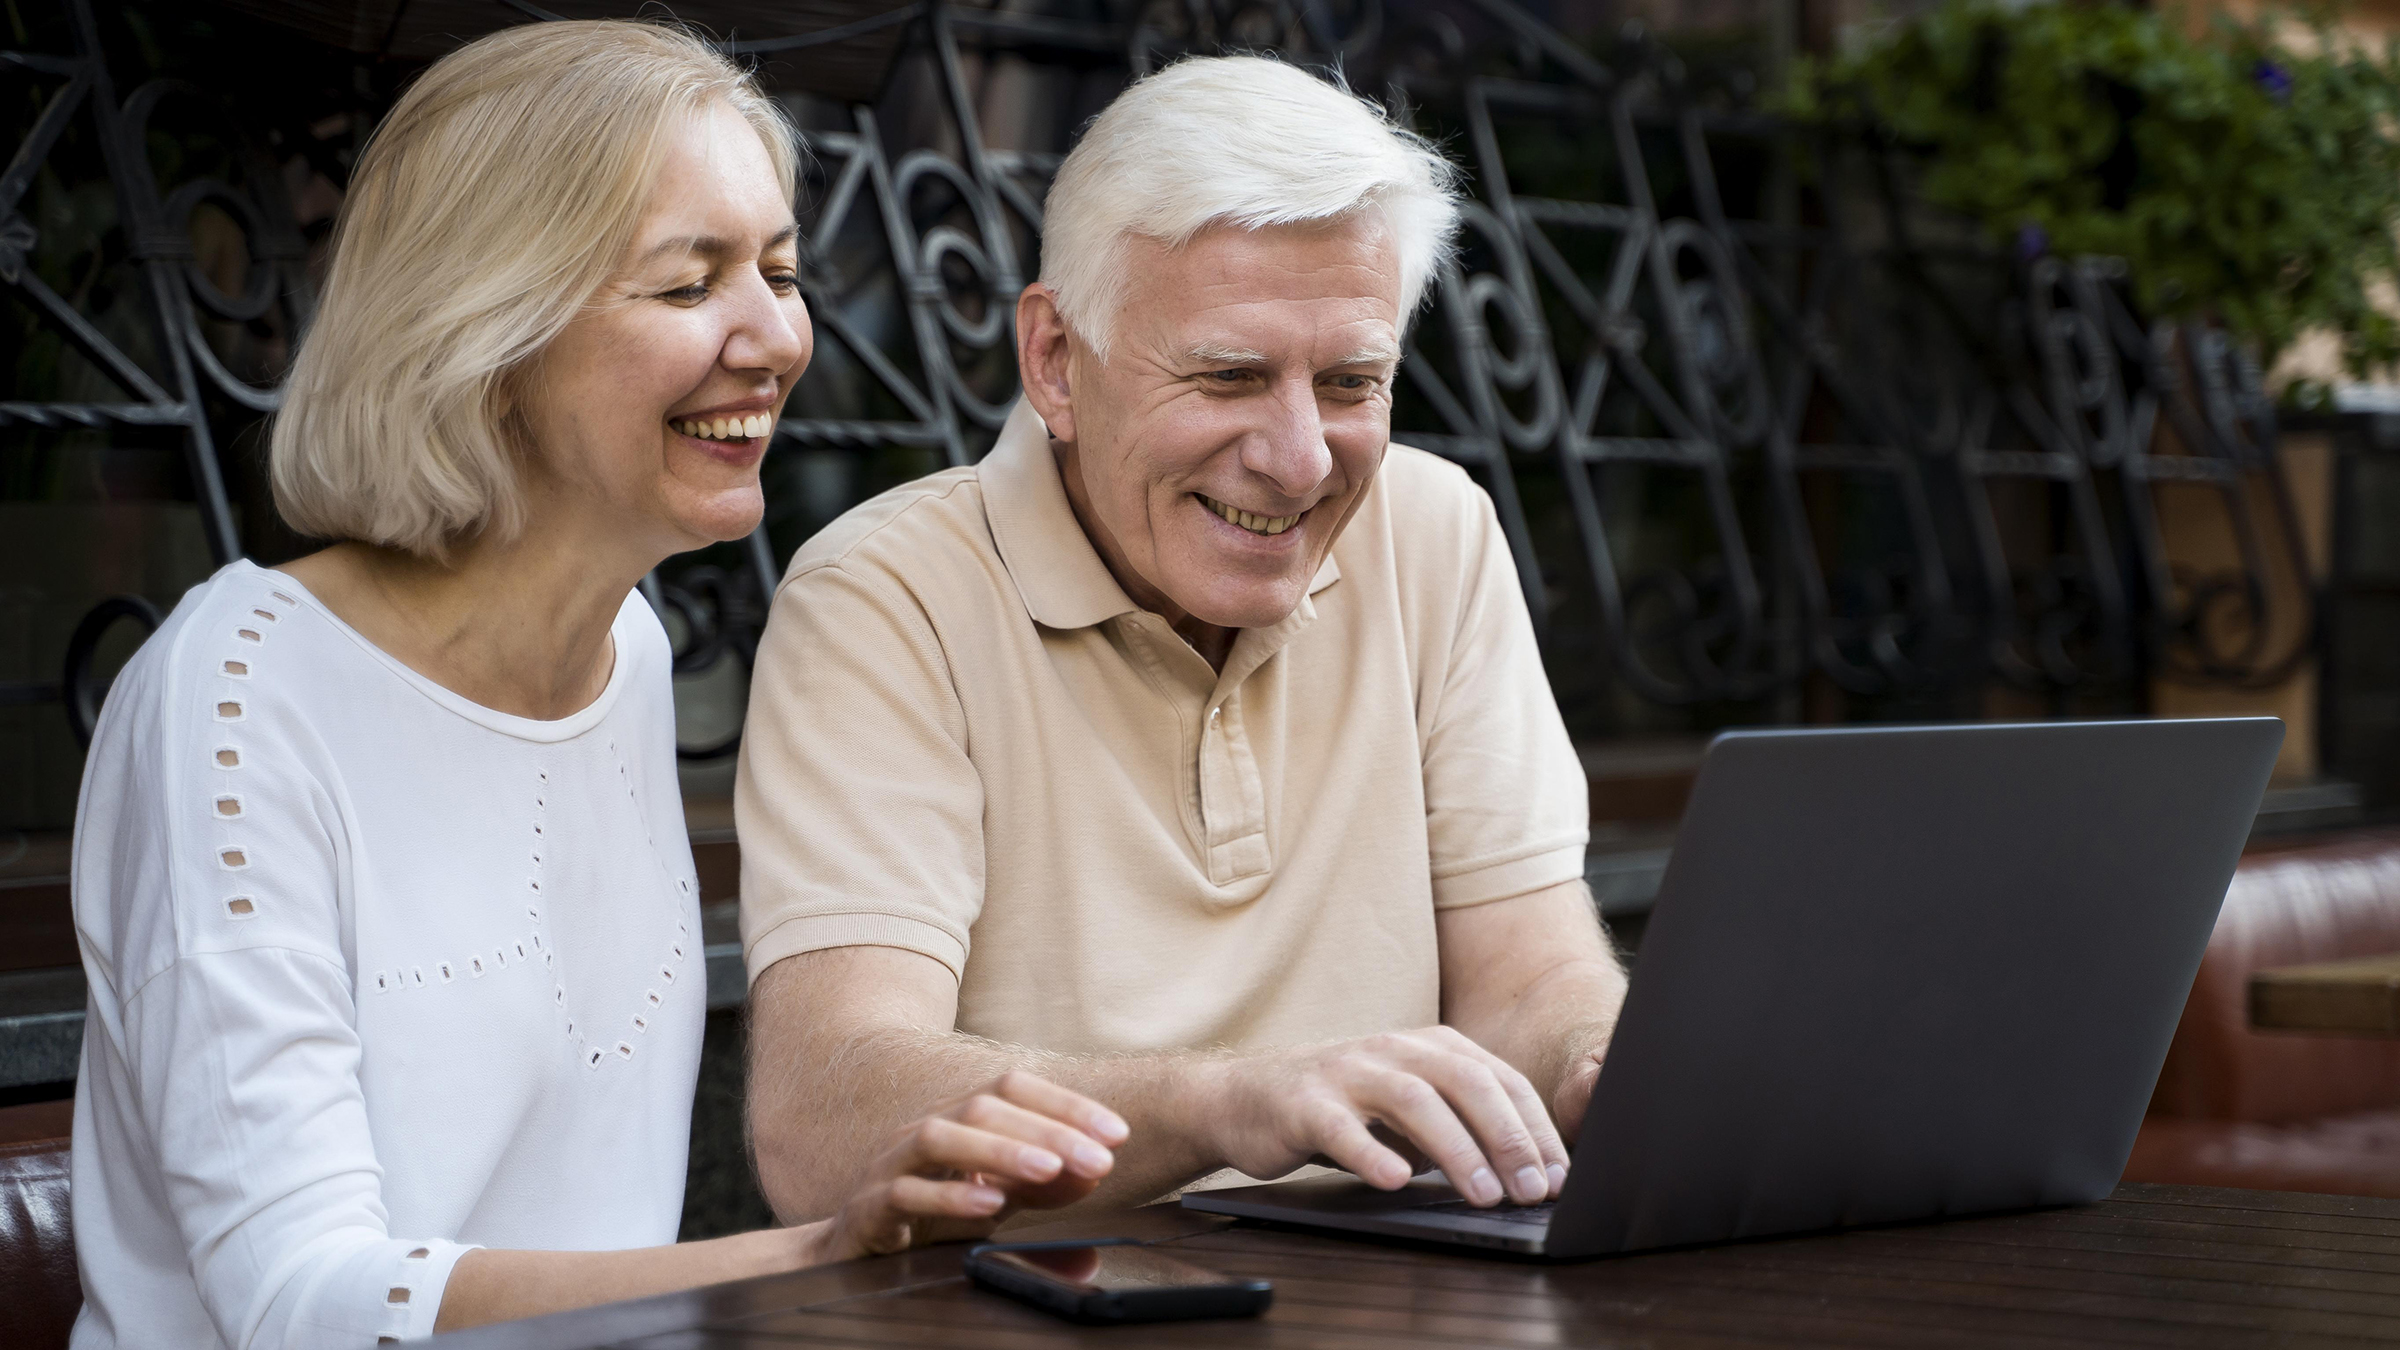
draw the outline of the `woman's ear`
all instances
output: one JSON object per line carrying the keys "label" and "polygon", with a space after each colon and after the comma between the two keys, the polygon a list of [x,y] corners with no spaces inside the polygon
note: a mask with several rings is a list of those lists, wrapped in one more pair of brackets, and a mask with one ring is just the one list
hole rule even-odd
{"label": "woman's ear", "polygon": [[1069,331],[1056,303],[1056,296],[1046,285],[1037,282],[1027,286],[1018,299],[1016,329],[1021,380],[1025,397],[1055,440],[1075,441],[1070,372],[1071,341]]}
{"label": "woman's ear", "polygon": [[486,403],[488,421],[498,434],[502,447],[520,469],[535,459],[537,450],[530,405],[541,377],[538,356],[504,370],[494,377]]}

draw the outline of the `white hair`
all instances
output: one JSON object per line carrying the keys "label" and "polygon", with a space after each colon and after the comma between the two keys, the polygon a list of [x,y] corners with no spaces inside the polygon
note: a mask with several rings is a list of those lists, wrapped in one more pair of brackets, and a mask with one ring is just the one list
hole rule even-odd
{"label": "white hair", "polygon": [[1449,254],[1459,213],[1456,167],[1428,142],[1346,89],[1276,60],[1252,56],[1188,58],[1135,83],[1093,120],[1058,172],[1045,201],[1041,275],[1068,326],[1105,360],[1124,295],[1126,242],[1136,235],[1178,248],[1206,227],[1225,223],[1247,229],[1378,213],[1399,252],[1402,326],[1419,306],[1430,280]]}

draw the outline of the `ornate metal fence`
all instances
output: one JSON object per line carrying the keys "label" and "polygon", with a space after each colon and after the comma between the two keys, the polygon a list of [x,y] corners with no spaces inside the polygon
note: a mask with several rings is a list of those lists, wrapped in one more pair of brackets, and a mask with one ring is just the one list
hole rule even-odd
{"label": "ornate metal fence", "polygon": [[[101,398],[66,399],[55,391],[0,390],[0,433],[27,428],[163,429],[178,436],[209,549],[220,564],[242,553],[219,459],[219,421],[251,421],[277,406],[280,391],[231,369],[203,325],[269,325],[287,337],[305,326],[313,300],[302,241],[276,171],[248,144],[237,183],[210,174],[162,184],[147,153],[147,139],[163,106],[186,118],[218,112],[211,92],[177,80],[149,80],[120,101],[89,3],[77,0],[68,11],[74,46],[65,52],[0,51],[0,70],[31,86],[41,110],[0,176],[0,287],[73,349],[112,388]],[[138,278],[143,322],[132,336],[110,336],[47,283],[31,258],[40,236],[22,208],[29,189],[66,134],[80,122],[106,176],[118,234]],[[139,596],[116,596],[91,608],[68,643],[60,683],[0,685],[0,704],[63,700],[78,738],[87,738],[104,686],[96,682],[93,659],[102,636],[122,619],[155,629],[161,616]],[[199,264],[190,232],[194,210],[204,204],[230,217],[249,250],[241,293],[226,295]]]}
{"label": "ornate metal fence", "polygon": [[[809,47],[902,31],[892,90],[879,107],[800,99],[812,163],[802,205],[804,289],[821,345],[779,428],[770,466],[797,453],[962,465],[987,447],[1016,393],[1011,324],[1015,294],[1037,269],[1043,192],[1075,126],[1124,81],[1188,51],[1267,50],[1340,76],[1438,138],[1471,170],[1464,246],[1411,337],[1398,437],[1465,464],[1491,492],[1553,654],[1594,652],[1600,668],[1567,672],[1653,704],[1782,709],[1812,684],[1895,706],[1964,710],[1995,679],[2060,703],[2096,692],[2138,703],[2149,676],[2258,687],[2285,680],[2314,647],[2313,590],[2258,371],[2218,333],[2139,317],[2104,259],[2022,258],[1930,242],[1892,151],[1762,115],[1740,70],[1701,76],[1639,32],[1578,46],[1508,0],[1069,0],[994,9],[926,0],[818,32],[726,44],[804,74]],[[240,548],[217,465],[222,420],[271,410],[275,391],[234,374],[213,351],[200,317],[300,328],[310,307],[299,239],[273,170],[161,185],[141,149],[145,121],[176,89],[149,84],[118,102],[87,0],[76,0],[73,52],[0,52],[0,68],[56,89],[0,181],[0,282],[123,387],[114,402],[0,402],[0,426],[177,427],[219,559]],[[24,262],[33,232],[17,204],[68,119],[91,118],[149,306],[151,350],[138,361],[87,323]],[[646,588],[685,631],[679,670],[749,658],[789,538],[761,529],[735,557],[670,566]],[[2197,487],[2229,523],[2239,561],[2201,575],[2173,563],[2157,500],[2170,487]],[[249,288],[229,297],[194,266],[184,220],[204,200],[233,216],[249,240]],[[93,632],[68,659],[75,678],[5,696],[94,701],[87,685]],[[986,134],[995,106],[1009,114],[1010,137]]]}

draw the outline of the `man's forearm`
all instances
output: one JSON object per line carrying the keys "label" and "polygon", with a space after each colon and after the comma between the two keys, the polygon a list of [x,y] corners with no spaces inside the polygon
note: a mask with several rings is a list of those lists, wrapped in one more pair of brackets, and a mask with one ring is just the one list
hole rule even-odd
{"label": "man's forearm", "polygon": [[[939,1108],[970,1127],[1009,1119],[1013,1106],[984,1090],[1014,1074],[1056,1085],[1121,1118],[1098,1122],[1111,1141],[1113,1164],[1098,1187],[1061,1189],[1036,1181],[1000,1186],[1028,1208],[1138,1205],[1223,1166],[1271,1179],[1314,1160],[1327,1160],[1389,1190],[1406,1184],[1412,1169],[1432,1161],[1475,1203],[1537,1202],[1563,1178],[1567,1157],[1542,1099],[1519,1068],[1454,1028],[1404,1028],[1311,1044],[1249,1050],[1177,1050],[1125,1055],[1074,1055],[999,1044],[955,1031],[957,982],[932,958],[899,949],[862,946],[819,950],[779,960],[754,982],[750,1001],[752,1142],[764,1192],[779,1216],[791,1223],[828,1214],[871,1161],[891,1151],[897,1130]],[[1552,994],[1527,973],[1511,985],[1547,1007]],[[1499,1038],[1514,1046],[1535,1034],[1530,1020]],[[1535,1048],[1516,1051],[1529,1061],[1545,1057]],[[1445,1005],[1453,976],[1445,963]]]}
{"label": "man's forearm", "polygon": [[1459,1028],[1518,1068],[1548,1101],[1577,1066],[1609,1043],[1628,982],[1621,968],[1611,962],[1579,961],[1549,971],[1516,1002],[1481,1021],[1482,1025]]}
{"label": "man's forearm", "polygon": [[1139,1205],[1221,1166],[1202,1133],[1215,1068],[1224,1058],[1204,1051],[1120,1056],[1075,1056],[1011,1046],[952,1031],[861,1023],[809,1025],[796,1010],[778,1011],[771,973],[754,993],[750,1128],[763,1191],[781,1220],[788,1223],[823,1217],[839,1204],[862,1168],[887,1146],[894,1131],[1012,1069],[1024,1069],[1100,1102],[1124,1117],[1132,1133],[1110,1175],[1087,1204]]}
{"label": "man's forearm", "polygon": [[1578,1066],[1607,1045],[1625,994],[1628,980],[1598,923],[1587,888],[1579,881],[1493,904],[1443,913],[1443,1021],[1517,1068],[1550,1101]]}

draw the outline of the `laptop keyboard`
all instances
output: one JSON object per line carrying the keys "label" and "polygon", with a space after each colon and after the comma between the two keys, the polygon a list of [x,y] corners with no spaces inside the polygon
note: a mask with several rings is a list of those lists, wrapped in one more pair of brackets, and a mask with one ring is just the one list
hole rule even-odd
{"label": "laptop keyboard", "polygon": [[1431,1211],[1466,1214],[1531,1227],[1547,1227],[1557,1201],[1547,1201],[1529,1205],[1505,1203],[1489,1208],[1478,1208],[1463,1200],[1436,1202],[1423,1208]]}

